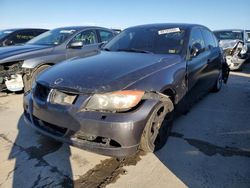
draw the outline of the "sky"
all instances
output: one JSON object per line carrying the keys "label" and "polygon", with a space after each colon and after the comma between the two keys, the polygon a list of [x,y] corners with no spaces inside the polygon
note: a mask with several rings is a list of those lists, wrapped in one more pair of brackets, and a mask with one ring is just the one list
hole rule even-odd
{"label": "sky", "polygon": [[220,29],[250,29],[250,0],[179,0],[126,0],[122,1],[114,0],[32,0],[0,0],[0,29],[18,28],[25,27],[35,27],[51,29],[53,28],[65,26],[90,25],[101,26],[111,28],[120,28],[124,29],[131,26],[152,23],[195,23],[204,25],[213,30]]}

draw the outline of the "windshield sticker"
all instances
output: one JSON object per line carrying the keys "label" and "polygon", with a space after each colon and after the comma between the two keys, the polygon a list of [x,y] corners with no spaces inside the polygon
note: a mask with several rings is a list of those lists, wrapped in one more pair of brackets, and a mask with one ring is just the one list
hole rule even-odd
{"label": "windshield sticker", "polygon": [[25,35],[16,35],[16,38],[19,39],[29,40],[33,38],[33,36]]}
{"label": "windshield sticker", "polygon": [[175,54],[176,52],[176,50],[172,49],[171,48],[168,52],[171,54]]}
{"label": "windshield sticker", "polygon": [[66,33],[71,34],[77,30],[61,30],[60,33]]}
{"label": "windshield sticker", "polygon": [[242,31],[231,31],[233,32],[240,33]]}
{"label": "windshield sticker", "polygon": [[159,35],[165,34],[172,33],[180,32],[180,28],[172,28],[168,29],[160,30],[158,32]]}
{"label": "windshield sticker", "polygon": [[5,31],[2,33],[9,34],[13,32],[14,31]]}

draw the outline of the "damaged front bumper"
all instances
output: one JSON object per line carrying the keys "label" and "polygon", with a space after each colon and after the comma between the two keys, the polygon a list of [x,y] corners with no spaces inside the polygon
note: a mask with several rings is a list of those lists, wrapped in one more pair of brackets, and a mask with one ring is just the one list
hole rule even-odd
{"label": "damaged front bumper", "polygon": [[137,108],[131,111],[124,113],[114,113],[90,111],[83,111],[79,110],[89,96],[79,95],[76,103],[71,106],[66,106],[50,103],[45,100],[39,100],[30,93],[24,95],[24,101],[23,105],[24,109],[24,118],[27,123],[43,134],[51,137],[60,141],[68,143],[77,147],[97,153],[110,156],[122,157],[134,154],[138,149],[141,137],[143,131],[149,116],[158,102],[158,100],[152,99],[147,99]]}
{"label": "damaged front bumper", "polygon": [[22,70],[21,65],[22,67],[22,62],[12,62],[8,63],[0,64],[0,91],[6,89],[13,92],[20,91],[22,90],[24,86],[23,83],[22,74]]}

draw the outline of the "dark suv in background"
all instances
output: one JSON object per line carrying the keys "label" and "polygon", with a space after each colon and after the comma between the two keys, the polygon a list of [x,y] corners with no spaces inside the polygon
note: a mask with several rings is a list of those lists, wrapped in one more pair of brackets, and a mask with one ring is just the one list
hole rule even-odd
{"label": "dark suv in background", "polygon": [[25,121],[43,134],[79,147],[102,154],[121,157],[135,153],[139,148],[147,152],[152,152],[162,147],[165,143],[170,132],[173,116],[173,109],[188,109],[191,103],[210,91],[220,91],[224,79],[225,83],[228,75],[223,71],[223,55],[216,38],[212,32],[204,26],[191,24],[152,24],[133,27],[124,30],[94,54],[84,58],[78,58],[58,64],[40,74],[37,78],[30,92],[24,94],[24,113]]}
{"label": "dark suv in background", "polygon": [[33,29],[29,28],[25,29],[24,28],[22,29],[11,29],[1,30],[0,33],[0,47],[5,46],[9,46],[14,45],[21,44],[25,43],[35,37],[49,30],[43,29]]}
{"label": "dark suv in background", "polygon": [[24,45],[13,46],[11,47],[0,48],[0,91],[6,88],[11,91],[20,91],[24,88],[25,91],[29,91],[33,81],[40,72],[50,67],[59,62],[76,57],[83,57],[98,49],[100,44],[107,42],[115,36],[115,32],[109,29],[100,27],[84,26],[76,26],[72,27],[66,27],[54,29],[46,32],[32,39]]}

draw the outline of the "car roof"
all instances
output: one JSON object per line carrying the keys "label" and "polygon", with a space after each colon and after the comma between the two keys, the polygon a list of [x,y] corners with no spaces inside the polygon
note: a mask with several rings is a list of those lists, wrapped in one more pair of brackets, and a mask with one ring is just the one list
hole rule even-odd
{"label": "car roof", "polygon": [[158,23],[156,24],[149,24],[141,25],[130,27],[131,28],[152,28],[165,27],[169,28],[170,27],[181,27],[187,29],[189,29],[196,26],[208,28],[205,26],[197,24],[181,23]]}
{"label": "car roof", "polygon": [[77,31],[90,28],[101,29],[107,29],[107,28],[95,26],[66,26],[68,27],[64,27],[54,28],[55,29],[63,29],[72,30],[70,29],[74,30],[78,30]]}
{"label": "car roof", "polygon": [[212,32],[217,32],[230,31],[239,31],[244,32],[244,30],[242,29],[223,29],[221,30],[215,30]]}
{"label": "car roof", "polygon": [[0,31],[12,31],[15,32],[13,31],[26,30],[47,30],[49,29],[35,28],[12,28],[8,29],[4,29]]}

